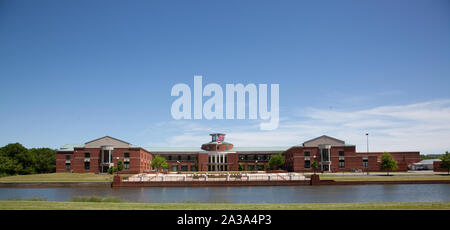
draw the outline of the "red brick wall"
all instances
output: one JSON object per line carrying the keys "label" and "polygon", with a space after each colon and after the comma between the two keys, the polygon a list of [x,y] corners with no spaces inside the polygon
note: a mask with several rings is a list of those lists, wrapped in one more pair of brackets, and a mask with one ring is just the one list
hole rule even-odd
{"label": "red brick wall", "polygon": [[[363,156],[368,156],[368,171],[380,171],[380,164],[382,152],[359,153],[355,152],[355,146],[343,146],[341,147],[338,146],[330,148],[331,167],[332,172],[350,171],[356,169],[366,171],[363,167]],[[286,169],[290,171],[303,172],[312,172],[312,168],[305,168],[305,159],[304,152],[309,151],[310,153],[310,162],[312,163],[314,159],[314,155],[316,156],[316,160],[320,162],[320,158],[319,149],[316,147],[310,147],[296,146],[289,149],[284,153],[286,162],[285,163]],[[410,164],[420,161],[420,152],[391,152],[391,154],[398,164],[398,169],[394,171],[407,171]],[[344,151],[344,156],[345,168],[339,168],[339,151]]]}
{"label": "red brick wall", "polygon": [[[349,171],[353,169],[368,170],[363,168],[363,157],[368,156],[369,168],[370,171],[379,171],[382,152],[358,153],[355,152],[355,146],[343,146],[339,147],[333,147],[330,149],[331,167],[332,172]],[[76,173],[99,173],[101,169],[100,167],[101,149],[97,148],[88,149],[84,148],[77,148],[72,152],[58,152],[56,159],[56,172],[68,172],[65,168],[65,155],[71,155],[71,170]],[[122,174],[131,174],[147,172],[151,171],[152,154],[141,148],[115,148],[113,155],[113,163],[117,166],[118,158],[123,161],[125,152],[130,152],[130,169],[121,171]],[[304,152],[310,151],[310,162],[312,163],[315,155],[317,161],[321,161],[318,147],[295,146],[284,152],[285,158],[285,168],[290,171],[303,172],[312,172],[312,168],[305,168],[305,159]],[[420,152],[391,152],[391,154],[398,163],[399,168],[395,171],[407,171],[408,165],[420,161]],[[238,167],[239,163],[243,164],[245,170],[248,170],[248,165],[255,165],[255,162],[249,161],[239,161],[239,153],[228,153],[228,171],[238,171]],[[197,155],[199,171],[208,171],[208,153],[192,154]],[[191,167],[195,165],[195,161],[181,161],[179,165],[176,161],[168,161],[170,169],[172,165],[177,164],[178,170],[181,170],[181,165],[188,165],[188,171],[192,171]],[[90,152],[90,170],[84,170],[84,153]],[[345,168],[339,168],[339,151],[344,151]],[[259,161],[258,164],[263,164],[266,170],[268,161]]]}
{"label": "red brick wall", "polygon": [[219,145],[213,144],[203,144],[201,147],[201,149],[208,151],[227,151],[232,150],[233,146],[233,144],[217,144]]}
{"label": "red brick wall", "polygon": [[[71,171],[73,170],[74,173],[100,173],[101,169],[100,165],[101,157],[101,148],[76,148],[73,152],[69,153],[63,152],[58,152],[57,155],[56,172],[68,172],[65,168],[65,155],[71,155]],[[118,162],[117,156],[120,160],[124,161],[124,153],[126,152],[130,153],[130,169],[126,170],[125,169],[119,173],[126,174],[132,174],[141,173],[145,171],[150,171],[151,165],[152,155],[144,150],[139,148],[115,148],[113,154],[113,162],[116,167]],[[90,169],[85,171],[84,167],[84,156],[87,151],[90,155]]]}
{"label": "red brick wall", "polygon": [[66,172],[65,163],[66,155],[69,155],[71,158],[72,161],[73,157],[73,152],[57,152],[56,157],[56,172],[59,173],[68,172],[67,170]]}
{"label": "red brick wall", "polygon": [[449,170],[445,168],[441,168],[441,162],[439,161],[434,161],[433,164],[433,171],[438,172],[448,172]]}
{"label": "red brick wall", "polygon": [[240,156],[236,153],[231,153],[227,155],[227,160],[229,164],[228,169],[230,171],[238,171],[239,160],[238,156]]}
{"label": "red brick wall", "polygon": [[199,171],[207,171],[208,169],[208,154],[206,153],[199,153],[198,156],[198,163]]}

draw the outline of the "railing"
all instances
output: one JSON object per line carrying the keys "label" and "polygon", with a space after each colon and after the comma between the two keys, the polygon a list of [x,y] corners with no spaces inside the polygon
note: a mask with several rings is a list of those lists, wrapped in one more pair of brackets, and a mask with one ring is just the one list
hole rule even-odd
{"label": "railing", "polygon": [[244,174],[238,175],[216,174],[195,174],[197,175],[190,174],[140,174],[132,176],[124,180],[124,182],[151,182],[174,181],[287,181],[304,180],[306,179],[304,175],[300,173],[267,173],[263,174]]}

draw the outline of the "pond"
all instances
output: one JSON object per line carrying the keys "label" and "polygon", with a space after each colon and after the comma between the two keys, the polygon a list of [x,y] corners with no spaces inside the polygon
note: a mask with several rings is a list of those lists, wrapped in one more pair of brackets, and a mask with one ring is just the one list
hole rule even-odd
{"label": "pond", "polygon": [[109,188],[105,187],[91,188],[0,188],[0,200],[15,200],[36,198],[51,201],[70,201],[73,197],[82,196],[98,196],[105,197],[110,196],[119,198],[124,202],[180,203],[185,202],[214,203],[328,203],[351,202],[435,202],[450,201],[450,184],[404,184],[402,185],[347,185],[325,186],[277,186],[233,187],[166,187],[118,188]]}

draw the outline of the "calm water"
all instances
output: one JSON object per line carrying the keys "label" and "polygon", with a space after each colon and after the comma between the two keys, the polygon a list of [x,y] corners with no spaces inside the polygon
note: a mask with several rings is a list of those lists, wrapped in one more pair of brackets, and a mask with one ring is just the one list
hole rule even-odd
{"label": "calm water", "polygon": [[75,196],[112,196],[121,198],[123,201],[136,202],[204,202],[245,203],[314,203],[318,202],[322,203],[341,202],[431,202],[450,201],[450,185],[446,184],[438,184],[434,185],[366,185],[344,186],[278,186],[256,187],[219,187],[179,188],[118,188],[114,189],[108,188],[0,188],[0,200],[27,199],[34,197],[38,197],[50,201],[68,201]]}

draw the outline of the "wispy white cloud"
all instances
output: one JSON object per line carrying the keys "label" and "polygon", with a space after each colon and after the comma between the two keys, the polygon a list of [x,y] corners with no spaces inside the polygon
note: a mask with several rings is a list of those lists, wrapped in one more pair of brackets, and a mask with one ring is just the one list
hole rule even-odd
{"label": "wispy white cloud", "polygon": [[303,109],[300,115],[302,119],[295,119],[291,116],[285,117],[281,120],[279,128],[271,131],[259,131],[259,121],[247,121],[242,124],[236,125],[236,120],[215,122],[190,120],[174,121],[167,122],[156,125],[152,129],[161,130],[167,138],[159,143],[148,143],[154,146],[156,144],[174,146],[197,146],[210,140],[207,134],[214,132],[227,132],[227,140],[238,146],[289,146],[300,144],[306,140],[325,134],[344,140],[349,144],[355,144],[358,151],[366,151],[366,138],[365,133],[369,132],[369,143],[370,151],[420,151],[424,153],[441,153],[450,149],[450,99],[442,99],[412,104],[389,106],[382,106],[366,109],[345,111],[310,108]]}

